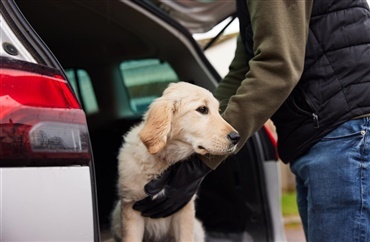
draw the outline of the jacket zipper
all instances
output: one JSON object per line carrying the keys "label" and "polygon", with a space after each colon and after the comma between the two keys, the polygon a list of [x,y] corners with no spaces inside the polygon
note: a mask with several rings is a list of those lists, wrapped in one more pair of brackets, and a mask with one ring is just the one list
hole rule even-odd
{"label": "jacket zipper", "polygon": [[313,123],[314,124],[314,128],[319,128],[320,127],[318,115],[314,113],[312,113]]}
{"label": "jacket zipper", "polygon": [[317,114],[315,113],[315,109],[314,109],[312,104],[310,100],[307,97],[301,88],[299,88],[299,90],[303,96],[306,102],[310,108],[313,112],[311,115],[312,115],[313,125],[315,129],[319,128],[320,126],[319,122],[319,118]]}

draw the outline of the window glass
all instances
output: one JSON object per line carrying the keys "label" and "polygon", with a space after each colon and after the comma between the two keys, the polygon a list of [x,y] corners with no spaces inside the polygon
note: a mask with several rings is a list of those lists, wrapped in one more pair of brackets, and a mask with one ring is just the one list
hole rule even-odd
{"label": "window glass", "polygon": [[98,112],[99,110],[96,98],[91,81],[91,80],[88,74],[85,70],[79,69],[67,69],[69,70],[65,70],[67,76],[73,88],[76,95],[82,104],[86,113],[86,114],[90,114]]}
{"label": "window glass", "polygon": [[156,98],[162,95],[165,88],[172,82],[179,82],[178,77],[170,65],[166,62],[161,61],[157,59],[145,59],[143,60],[135,60],[122,62],[120,65],[120,69],[123,77],[123,81],[128,91],[131,109],[136,113],[142,113],[146,111],[149,104]]}

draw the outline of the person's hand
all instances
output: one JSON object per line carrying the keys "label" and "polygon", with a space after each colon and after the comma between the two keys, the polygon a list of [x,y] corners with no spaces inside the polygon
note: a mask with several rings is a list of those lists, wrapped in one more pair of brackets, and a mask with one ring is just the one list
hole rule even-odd
{"label": "person's hand", "polygon": [[[135,210],[140,211],[143,217],[160,218],[170,216],[185,206],[190,201],[197,191],[203,179],[211,170],[211,169],[200,160],[197,155],[193,155],[188,160],[177,163],[171,166],[157,179],[150,181],[145,187],[145,192],[149,196],[137,202],[132,206]],[[157,197],[154,196],[161,192],[161,194]]]}

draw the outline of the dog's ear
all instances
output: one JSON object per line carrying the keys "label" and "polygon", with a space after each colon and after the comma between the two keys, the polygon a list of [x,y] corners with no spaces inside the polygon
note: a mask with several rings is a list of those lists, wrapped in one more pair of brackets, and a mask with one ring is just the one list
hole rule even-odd
{"label": "dog's ear", "polygon": [[155,154],[159,152],[165,146],[167,141],[167,137],[171,129],[171,124],[172,116],[175,110],[174,102],[167,99],[167,100],[159,98],[151,104],[147,113],[144,119],[145,124],[142,130],[140,131],[139,136],[141,140],[145,145],[151,154]]}

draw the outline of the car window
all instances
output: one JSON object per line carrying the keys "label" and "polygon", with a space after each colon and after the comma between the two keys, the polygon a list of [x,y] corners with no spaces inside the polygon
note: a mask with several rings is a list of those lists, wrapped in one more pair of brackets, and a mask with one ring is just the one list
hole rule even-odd
{"label": "car window", "polygon": [[125,86],[128,91],[130,106],[133,112],[137,114],[145,112],[149,104],[156,98],[160,96],[169,83],[174,82],[178,82],[179,80],[177,75],[170,65],[166,62],[158,59],[145,59],[141,60],[135,60],[125,61],[120,64],[120,68]]}
{"label": "car window", "polygon": [[95,113],[99,111],[99,109],[96,98],[91,81],[91,80],[88,74],[85,70],[81,69],[66,69],[65,72],[79,100],[82,104],[86,113],[86,114],[90,114]]}

